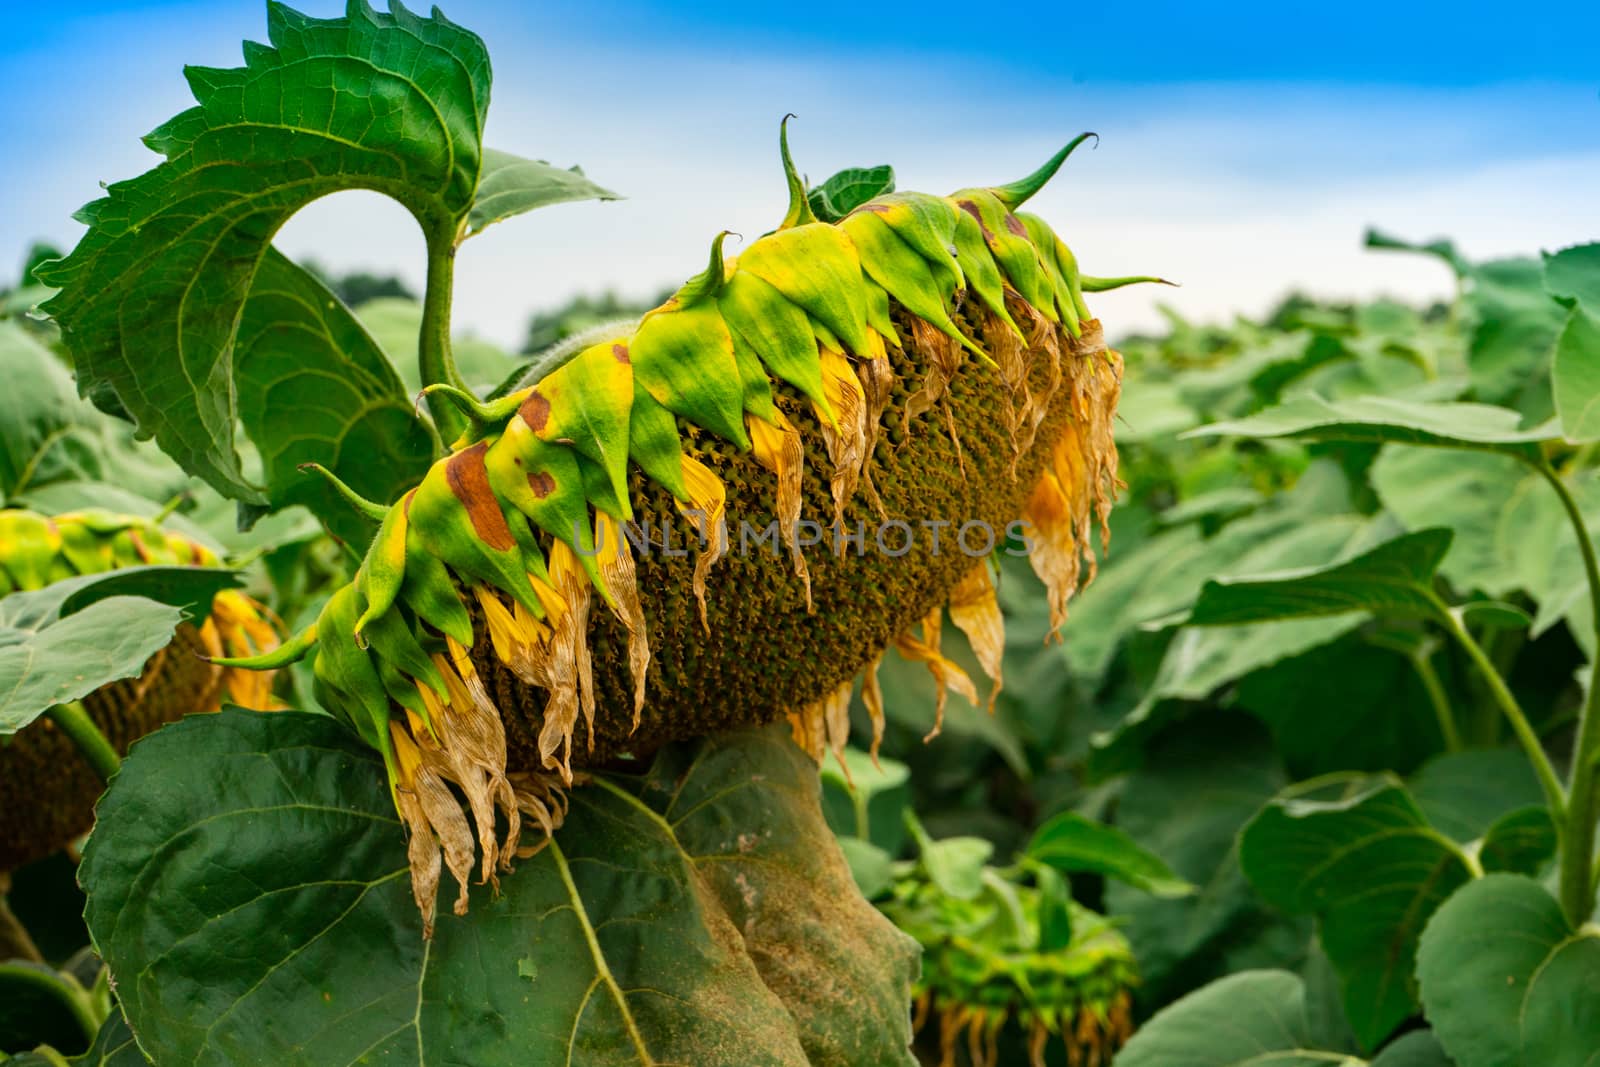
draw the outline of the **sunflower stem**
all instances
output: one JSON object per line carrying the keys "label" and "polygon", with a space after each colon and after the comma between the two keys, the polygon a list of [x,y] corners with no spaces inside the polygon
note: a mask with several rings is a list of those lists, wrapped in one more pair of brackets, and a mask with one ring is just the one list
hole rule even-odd
{"label": "sunflower stem", "polygon": [[[447,225],[425,225],[428,262],[427,278],[419,340],[419,370],[422,387],[444,384],[466,391],[455,364],[451,345],[450,324],[456,244],[454,229]],[[466,427],[464,416],[444,397],[430,394],[428,398],[429,408],[441,439],[446,442],[455,440]]]}
{"label": "sunflower stem", "polygon": [[[1594,863],[1596,824],[1600,817],[1600,791],[1595,780],[1596,764],[1600,757],[1600,654],[1595,656],[1576,736],[1568,782],[1569,811],[1565,824],[1560,824],[1560,898],[1566,918],[1576,927],[1588,921],[1594,909],[1597,872]],[[1585,569],[1595,633],[1600,634],[1600,565],[1593,541],[1576,500],[1562,478],[1546,459],[1537,466],[1560,500],[1575,533]]]}
{"label": "sunflower stem", "polygon": [[1567,796],[1560,780],[1537,734],[1498,670],[1482,647],[1461,622],[1459,616],[1435,595],[1431,595],[1440,622],[1472,660],[1486,683],[1493,699],[1508,722],[1533,766],[1542,788],[1554,822],[1561,829],[1567,816]]}
{"label": "sunflower stem", "polygon": [[103,782],[109,782],[111,778],[120,768],[120,758],[108,740],[91,719],[81,703],[73,702],[68,704],[56,705],[45,714],[70,739]]}

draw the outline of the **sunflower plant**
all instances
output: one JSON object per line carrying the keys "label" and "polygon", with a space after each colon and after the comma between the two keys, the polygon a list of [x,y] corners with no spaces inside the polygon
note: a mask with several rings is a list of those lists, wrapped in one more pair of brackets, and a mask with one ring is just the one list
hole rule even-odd
{"label": "sunflower plant", "polygon": [[[703,268],[639,318],[579,331],[494,386],[462,373],[449,321],[457,249],[488,226],[552,203],[617,197],[582,173],[484,145],[491,68],[483,41],[443,17],[353,2],[341,18],[318,19],[269,3],[267,44],[246,43],[243,67],[186,69],[196,103],[144,139],[163,160],[82,209],[78,247],[30,273],[81,396],[158,446],[190,478],[185,493],[234,502],[242,531],[303,507],[346,551],[320,598],[286,623],[229,589],[207,601],[164,594],[165,566],[232,575],[252,554],[217,555],[137,514],[9,509],[0,518],[28,536],[3,558],[8,604],[93,571],[162,572],[135,586],[191,648],[128,649],[121,668],[141,686],[168,661],[206,672],[221,713],[188,717],[95,766],[110,781],[80,865],[88,928],[118,1007],[95,1040],[102,1062],[360,1062],[911,1064],[913,998],[951,1018],[945,981],[976,981],[959,953],[919,980],[919,914],[982,925],[969,900],[918,887],[914,868],[882,912],[860,895],[821,807],[817,762],[844,758],[858,686],[875,757],[885,724],[879,666],[887,654],[927,670],[938,687],[927,733],[939,734],[947,691],[977,699],[978,687],[947,646],[947,622],[999,694],[1005,631],[995,580],[1004,561],[1032,568],[1054,631],[1097,566],[1119,477],[1112,431],[1123,369],[1086,297],[1152,277],[1090,277],[1049,222],[1022,209],[1091,134],[1079,135],[1027,177],[935,195],[897,190],[889,167],[854,169],[812,186],[792,160],[785,118],[775,167],[788,207],[753,241],[708,234]],[[1028,929],[1002,945],[1024,1002],[972,1015],[979,1038],[1016,1012],[1037,1047],[1052,1033],[1100,1053],[1126,1036],[1126,947],[1032,867],[1012,891]],[[380,192],[407,208],[428,251],[412,372],[316,276],[272,248],[273,233],[307,202],[350,188]],[[1116,966],[1062,967],[1054,957],[1069,926],[1074,948]],[[50,723],[85,723],[65,690],[46,703]],[[275,580],[302,558],[275,544],[264,562]],[[89,753],[108,730],[90,721],[74,738]]]}

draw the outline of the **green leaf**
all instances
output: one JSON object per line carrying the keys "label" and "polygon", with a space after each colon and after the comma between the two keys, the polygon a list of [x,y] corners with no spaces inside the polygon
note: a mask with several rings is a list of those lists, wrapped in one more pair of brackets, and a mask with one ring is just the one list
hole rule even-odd
{"label": "green leaf", "polygon": [[1247,716],[1215,712],[1165,730],[1146,753],[1144,764],[1125,779],[1117,809],[1118,826],[1169,864],[1177,875],[1198,887],[1197,894],[1165,900],[1118,882],[1106,883],[1106,913],[1125,918],[1125,931],[1140,966],[1143,995],[1152,1004],[1160,1005],[1221,974],[1249,967],[1298,967],[1304,955],[1310,923],[1266,907],[1244,878],[1237,860],[1237,833],[1285,783],[1285,775],[1264,728]]}
{"label": "green leaf", "polygon": [[13,593],[0,599],[0,737],[23,729],[51,707],[79,699],[109,682],[138,675],[151,655],[169,643],[177,626],[188,616],[205,616],[216,591],[240,584],[233,572],[214,567],[137,567],[67,579],[35,591]]}
{"label": "green leaf", "polygon": [[1309,393],[1243,419],[1218,422],[1192,430],[1183,437],[1234,435],[1250,438],[1282,437],[1376,443],[1393,442],[1502,452],[1536,461],[1540,455],[1536,443],[1556,438],[1559,429],[1551,422],[1523,430],[1519,412],[1477,403],[1424,403],[1379,396],[1362,396],[1333,401]]}
{"label": "green leaf", "polygon": [[1577,1067],[1593,1063],[1593,1051],[1600,1046],[1600,1009],[1593,994],[1600,985],[1600,932],[1591,926],[1575,932],[1567,925],[1558,902],[1538,883],[1520,875],[1490,874],[1460,890],[1436,912],[1423,935],[1416,972],[1427,1017],[1445,1048],[1460,1067]]}
{"label": "green leaf", "polygon": [[1236,974],[1209,984],[1160,1011],[1137,1031],[1115,1058],[1115,1067],[1292,1067],[1363,1067],[1361,1059],[1315,1049],[1307,1021],[1304,984],[1299,976],[1284,971],[1256,970]]}
{"label": "green leaf", "polygon": [[240,314],[273,233],[303,205],[334,192],[359,188],[387,194],[411,210],[434,249],[453,241],[473,205],[482,164],[481,134],[489,97],[489,59],[480,39],[439,16],[421,18],[396,4],[389,14],[376,13],[362,0],[353,0],[344,18],[312,19],[275,2],[268,7],[269,47],[248,43],[242,69],[187,68],[187,79],[198,103],[145,138],[166,160],[138,178],[115,184],[78,214],[89,229],[70,256],[40,272],[42,280],[63,290],[43,308],[60,322],[86,391],[111,390],[140,426],[185,468],[231,497],[260,506],[268,497],[247,478],[235,448],[235,343]]}
{"label": "green leaf", "polygon": [[1555,406],[1560,418],[1563,436],[1571,442],[1585,442],[1600,439],[1600,302],[1589,310],[1583,306],[1573,308],[1556,342],[1552,379]]}
{"label": "green leaf", "polygon": [[842,765],[831,755],[825,759],[821,769],[824,814],[837,834],[869,841],[892,853],[899,850],[906,833],[902,812],[910,800],[908,786],[910,771],[905,764],[882,756],[875,764],[871,757],[857,749],[845,748]]}
{"label": "green leaf", "polygon": [[623,197],[590,181],[578,165],[566,170],[542,160],[532,160],[490,148],[484,148],[481,173],[475,198],[468,215],[467,236],[475,235],[496,222],[543,207],[566,202],[589,200],[614,201]]}
{"label": "green leaf", "polygon": [[1443,747],[1436,716],[1410,658],[1374,644],[1358,632],[1256,672],[1239,681],[1237,703],[1268,725],[1286,764],[1298,779],[1343,770],[1412,770]]}
{"label": "green leaf", "polygon": [[663,750],[642,780],[602,778],[573,792],[566,822],[551,844],[501,879],[499,898],[475,891],[466,917],[442,917],[432,942],[423,942],[407,874],[406,848],[378,757],[336,723],[320,716],[228,710],[161,729],[134,748],[106,796],[82,863],[89,927],[116,980],[125,1013],[157,1063],[319,1064],[351,1062],[602,1065],[680,1062],[703,1066],[911,1064],[907,1010],[916,950],[859,895],[818,811],[815,769],[781,729],[736,734]]}
{"label": "green leaf", "polygon": [[434,440],[384,353],[351,312],[312,274],[269,247],[261,261],[238,331],[234,358],[240,422],[261,453],[269,504],[278,509],[302,503],[345,542],[362,550],[376,531],[371,521],[355,513],[325,478],[299,470],[302,463],[321,462],[359,494],[383,504],[391,503],[423,478],[433,458]]}
{"label": "green leaf", "polygon": [[1457,1067],[1447,1055],[1433,1031],[1419,1030],[1405,1034],[1384,1048],[1371,1062],[1371,1067]]}
{"label": "green leaf", "polygon": [[1187,620],[1188,625],[1211,626],[1342,615],[1355,611],[1398,617],[1437,618],[1439,602],[1431,588],[1432,579],[1448,549],[1452,535],[1448,529],[1430,529],[1398,537],[1352,559],[1329,566],[1286,572],[1276,576],[1251,579],[1229,579],[1207,582]]}
{"label": "green leaf", "polygon": [[1263,898],[1287,911],[1316,914],[1323,949],[1341,977],[1346,1014],[1362,1046],[1372,1048],[1417,1008],[1411,973],[1417,941],[1430,914],[1458,887],[1473,877],[1471,862],[1458,846],[1427,824],[1420,809],[1394,776],[1332,775],[1289,788],[1267,805],[1240,834],[1240,861],[1246,875]]}
{"label": "green leaf", "polygon": [[1524,752],[1511,748],[1471,750],[1440,755],[1426,763],[1408,782],[1408,790],[1430,824],[1455,841],[1468,842],[1483,837],[1500,818],[1529,806],[1542,806],[1544,798],[1536,776]]}
{"label": "green leaf", "polygon": [[1544,255],[1544,285],[1547,292],[1565,306],[1584,306],[1592,312],[1600,313],[1600,243],[1591,243],[1567,248],[1553,255]]}
{"label": "green leaf", "polygon": [[870,901],[876,899],[890,888],[893,880],[893,860],[889,853],[868,841],[853,836],[842,836],[838,838],[839,847],[849,866],[852,878],[863,896]]}
{"label": "green leaf", "polygon": [[1142,847],[1123,830],[1088,819],[1074,812],[1062,812],[1037,829],[1025,850],[1028,856],[1063,872],[1088,871],[1114,878],[1159,897],[1180,897],[1194,893],[1195,887],[1177,876],[1160,857]]}
{"label": "green leaf", "polygon": [[99,412],[77,396],[70,373],[55,356],[15,323],[0,322],[0,365],[5,368],[5,389],[0,394],[0,498],[14,498],[66,480],[109,480],[159,500],[179,491],[186,480],[152,445],[133,442],[130,427]]}
{"label": "green leaf", "polygon": [[993,843],[983,838],[967,836],[950,837],[935,841],[925,831],[909,807],[905,812],[906,824],[920,851],[921,864],[929,879],[946,895],[957,900],[973,900],[983,892],[985,867],[994,852]]}
{"label": "green leaf", "polygon": [[1520,809],[1503,816],[1490,826],[1479,845],[1479,861],[1485,871],[1495,871],[1536,876],[1557,852],[1558,836],[1548,808],[1540,805]]}
{"label": "green leaf", "polygon": [[1541,476],[1516,458],[1502,454],[1399,445],[1385,446],[1369,469],[1369,481],[1386,509],[1410,531],[1447,526],[1456,534],[1439,572],[1459,591],[1478,590],[1491,597],[1504,597],[1518,590],[1535,592],[1534,569],[1541,545],[1554,539],[1560,527],[1566,526],[1557,501]]}
{"label": "green leaf", "polygon": [[833,175],[820,185],[808,190],[807,197],[812,211],[821,222],[837,222],[869,200],[894,191],[895,181],[893,168],[887,164],[868,168],[847,168]]}

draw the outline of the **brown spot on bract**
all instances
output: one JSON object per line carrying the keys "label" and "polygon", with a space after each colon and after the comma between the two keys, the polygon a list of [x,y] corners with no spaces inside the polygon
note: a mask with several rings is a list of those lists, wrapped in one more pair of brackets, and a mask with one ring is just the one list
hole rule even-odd
{"label": "brown spot on bract", "polygon": [[1022,223],[1011,213],[1007,212],[1005,216],[1005,223],[1008,230],[1014,235],[1026,239],[1028,235],[1026,230]]}
{"label": "brown spot on bract", "polygon": [[627,345],[620,343],[615,343],[612,347],[612,353],[614,357],[619,363],[626,364],[630,364],[631,362]]}
{"label": "brown spot on bract", "polygon": [[975,202],[970,199],[963,199],[957,202],[957,206],[982,224],[982,219],[981,214]]}
{"label": "brown spot on bract", "polygon": [[452,493],[462,504],[480,541],[495,551],[509,551],[515,544],[504,515],[490,487],[484,459],[488,446],[486,442],[479,442],[446,460],[446,479]]}
{"label": "brown spot on bract", "polygon": [[548,421],[550,410],[550,402],[535,388],[518,408],[518,414],[529,427],[536,433],[542,432]]}
{"label": "brown spot on bract", "polygon": [[556,484],[554,478],[547,472],[530,473],[527,477],[530,488],[536,497],[540,499],[546,498],[555,490]]}

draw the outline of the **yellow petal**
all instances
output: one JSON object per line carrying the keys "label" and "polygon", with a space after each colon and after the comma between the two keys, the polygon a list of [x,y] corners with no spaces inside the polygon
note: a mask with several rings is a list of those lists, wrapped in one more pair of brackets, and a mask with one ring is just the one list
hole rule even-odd
{"label": "yellow petal", "polygon": [[619,522],[602,512],[596,514],[597,569],[610,594],[614,614],[628,631],[628,655],[630,671],[634,684],[634,714],[632,728],[637,731],[644,705],[650,652],[645,619],[639,596],[635,563]]}
{"label": "yellow petal", "polygon": [[955,691],[976,705],[978,701],[976,689],[970,678],[961,667],[943,655],[940,649],[942,630],[942,608],[936,605],[920,623],[920,637],[907,632],[895,639],[893,646],[905,659],[926,664],[936,683],[936,722],[924,740],[931,740],[941,732],[948,691]]}
{"label": "yellow petal", "polygon": [[878,675],[882,660],[881,653],[868,665],[863,676],[862,699],[871,723],[873,734],[869,753],[876,767],[878,765],[878,757],[885,730],[886,720],[882,690]]}
{"label": "yellow petal", "polygon": [[982,560],[951,592],[948,602],[950,619],[966,636],[981,667],[994,683],[988,701],[988,710],[992,715],[996,699],[1003,686],[1002,669],[1005,640],[1004,618],[998,603],[988,562]]}
{"label": "yellow petal", "polygon": [[754,417],[747,418],[755,459],[775,475],[777,480],[776,507],[780,535],[790,550],[795,572],[804,585],[808,612],[812,610],[810,575],[798,539],[798,527],[802,502],[804,456],[802,439],[798,431],[780,411],[777,425]]}
{"label": "yellow petal", "polygon": [[861,383],[852,366],[842,353],[824,348],[820,352],[825,396],[837,418],[837,429],[824,424],[820,427],[833,469],[829,477],[834,506],[834,530],[842,529],[844,508],[854,494],[865,461],[866,409],[865,396]]}
{"label": "yellow petal", "polygon": [[1052,470],[1042,473],[1022,511],[1031,566],[1046,588],[1049,604],[1051,629],[1056,632],[1067,617],[1067,603],[1078,587],[1081,571],[1081,554],[1071,513],[1071,505]]}
{"label": "yellow petal", "polygon": [[714,472],[688,455],[682,458],[682,472],[689,499],[687,503],[679,502],[679,508],[693,523],[700,538],[701,545],[692,580],[692,589],[697,599],[702,625],[709,636],[710,630],[706,609],[707,578],[711,568],[727,551],[728,543],[726,524],[726,488]]}

